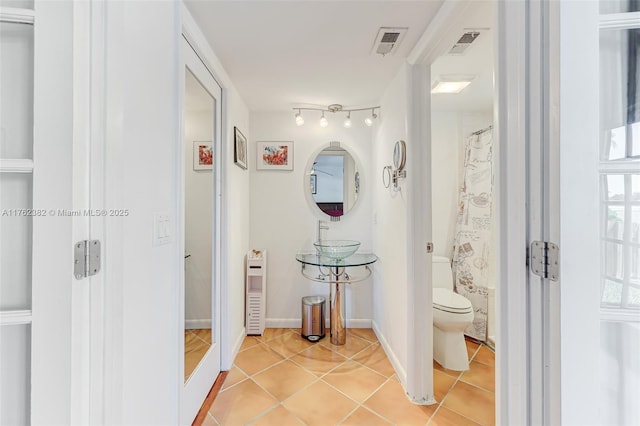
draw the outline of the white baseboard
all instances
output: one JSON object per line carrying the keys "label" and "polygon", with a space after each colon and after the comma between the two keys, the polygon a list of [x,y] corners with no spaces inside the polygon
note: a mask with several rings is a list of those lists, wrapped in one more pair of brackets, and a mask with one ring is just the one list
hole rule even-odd
{"label": "white baseboard", "polygon": [[[266,318],[265,321],[266,328],[301,328],[302,319],[292,319],[270,318]],[[372,319],[348,319],[346,322],[348,328],[372,328]],[[325,327],[329,327],[330,323],[329,319],[325,319]]]}
{"label": "white baseboard", "polygon": [[226,366],[222,366],[225,371],[230,370],[241,347],[243,343],[246,336],[246,328],[242,327],[233,344],[231,352],[231,358],[230,356],[231,361],[230,365]]}
{"label": "white baseboard", "polygon": [[193,320],[185,320],[185,329],[210,329],[211,327],[211,319],[197,319]]}
{"label": "white baseboard", "polygon": [[403,387],[406,391],[407,376],[406,371],[391,348],[388,342],[380,330],[378,326],[375,321],[371,320],[372,327],[381,345],[393,367],[400,382]]}

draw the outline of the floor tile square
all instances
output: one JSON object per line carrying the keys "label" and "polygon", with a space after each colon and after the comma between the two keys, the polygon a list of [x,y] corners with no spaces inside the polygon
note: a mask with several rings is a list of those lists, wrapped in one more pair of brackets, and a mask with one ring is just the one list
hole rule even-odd
{"label": "floor tile square", "polygon": [[477,352],[473,359],[473,360],[492,367],[495,367],[495,355],[493,351],[484,345],[477,351]]}
{"label": "floor tile square", "polygon": [[359,402],[363,402],[377,389],[386,381],[385,377],[365,367],[361,364],[349,360],[322,378],[322,379],[353,399]]}
{"label": "floor tile square", "polygon": [[279,336],[287,333],[291,331],[290,330],[286,328],[266,328],[261,336],[255,336],[255,338],[263,342],[267,342],[272,339]]}
{"label": "floor tile square", "polygon": [[246,336],[241,346],[239,351],[242,351],[256,345],[261,342],[259,340],[252,336]]}
{"label": "floor tile square", "polygon": [[222,425],[235,425],[244,424],[255,417],[277,404],[278,401],[262,389],[255,383],[252,380],[248,379],[232,387],[220,392],[217,396],[209,412],[213,415],[217,422]]}
{"label": "floor tile square", "polygon": [[248,378],[248,376],[244,373],[237,367],[233,366],[229,371],[225,380],[221,388],[223,390],[228,388]]}
{"label": "floor tile square", "polygon": [[319,425],[323,426],[330,425],[335,425],[357,407],[357,403],[348,398],[322,381],[318,381],[309,387],[286,400],[282,405],[310,426]]}
{"label": "floor tile square", "polygon": [[434,370],[436,370],[456,378],[460,376],[461,372],[453,370],[447,369],[441,366],[437,361],[433,360],[433,366]]}
{"label": "floor tile square", "polygon": [[364,406],[379,414],[395,424],[404,425],[425,425],[437,407],[437,405],[417,405],[412,403],[407,397],[400,383],[395,378],[391,378],[375,393],[364,403]]}
{"label": "floor tile square", "polygon": [[348,358],[353,356],[358,353],[372,344],[370,341],[361,338],[354,335],[348,335],[346,339],[346,343],[343,345],[336,345],[332,344],[329,337],[322,339],[319,343],[324,346],[333,351],[339,353],[344,356]]}
{"label": "floor tile square", "polygon": [[[368,328],[349,328],[348,330],[348,334],[354,335],[361,338],[371,342],[374,343],[378,342],[378,339],[373,330],[374,329]],[[347,338],[349,337],[348,335]]]}
{"label": "floor tile square", "polygon": [[262,387],[274,396],[280,401],[284,400],[302,389],[317,379],[315,375],[298,366],[290,361],[286,361],[275,365],[254,376],[253,380]]}
{"label": "floor tile square", "polygon": [[465,382],[482,388],[491,392],[495,392],[495,368],[475,361],[470,362],[470,369],[463,373],[460,379]]}
{"label": "floor tile square", "polygon": [[324,374],[346,361],[346,358],[339,354],[330,350],[323,346],[317,344],[309,348],[290,358],[291,360],[319,376]]}
{"label": "floor tile square", "polygon": [[267,345],[286,358],[290,357],[314,345],[314,344],[303,338],[300,335],[293,332],[289,332],[277,336],[268,341]]}
{"label": "floor tile square", "polygon": [[261,416],[254,422],[249,424],[257,426],[284,426],[305,425],[302,421],[286,409],[281,405],[266,413]]}
{"label": "floor tile square", "polygon": [[234,364],[250,376],[284,359],[283,357],[264,344],[261,343],[250,348],[238,353]]}
{"label": "floor tile square", "polygon": [[486,426],[495,424],[495,397],[493,393],[487,391],[461,381],[458,381],[449,393],[443,403],[445,407],[462,415],[482,425]]}
{"label": "floor tile square", "polygon": [[444,407],[440,407],[430,420],[427,426],[478,426],[478,424],[467,418]]}
{"label": "floor tile square", "polygon": [[473,341],[466,339],[465,338],[465,342],[469,359],[470,361],[480,346],[479,344]]}
{"label": "floor tile square", "polygon": [[359,407],[356,411],[347,418],[341,425],[346,426],[379,426],[392,425],[388,422],[369,410],[363,407]]}
{"label": "floor tile square", "polygon": [[384,351],[380,344],[373,344],[357,354],[352,358],[353,360],[361,363],[383,375],[388,378],[395,373],[395,372]]}
{"label": "floor tile square", "polygon": [[192,332],[199,338],[205,342],[210,344],[212,340],[212,334],[211,329],[193,329]]}
{"label": "floor tile square", "polygon": [[453,386],[456,380],[456,378],[436,370],[434,370],[434,395],[437,402],[440,403],[442,402],[447,394]]}
{"label": "floor tile square", "polygon": [[186,343],[185,341],[184,370],[184,379],[187,380],[195,370],[211,346],[208,344],[202,341],[193,334]]}
{"label": "floor tile square", "polygon": [[201,425],[202,426],[217,426],[218,424],[210,413],[207,413],[207,414]]}

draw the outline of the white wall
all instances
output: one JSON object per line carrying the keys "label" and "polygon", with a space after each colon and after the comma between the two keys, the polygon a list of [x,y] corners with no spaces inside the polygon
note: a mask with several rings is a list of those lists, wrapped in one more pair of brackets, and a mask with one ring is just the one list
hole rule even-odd
{"label": "white wall", "polygon": [[[339,141],[355,155],[363,167],[361,171],[361,193],[355,208],[338,223],[330,222],[326,238],[341,238],[362,241],[360,251],[372,250],[371,230],[372,192],[379,183],[379,176],[371,174],[372,133],[370,128],[355,121],[351,130],[342,127],[343,115],[328,115],[329,127],[321,128],[318,123],[319,114],[313,119],[311,111],[305,115],[306,124],[300,127],[296,126],[293,112],[252,112],[249,151],[249,167],[251,171],[251,212],[250,216],[251,248],[268,250],[267,302],[266,315],[268,327],[299,327],[301,318],[301,297],[315,294],[329,296],[329,288],[327,284],[311,282],[302,277],[300,265],[295,259],[295,254],[301,251],[315,251],[312,244],[316,237],[317,217],[308,204],[304,192],[307,188],[304,182],[304,174],[312,155],[331,141]],[[256,141],[293,141],[294,171],[256,171]],[[363,320],[351,322],[357,326],[369,326],[372,316],[372,284],[371,279],[346,287],[346,314],[348,319]]]}
{"label": "white wall", "polygon": [[[113,204],[108,207],[129,209],[130,215],[126,218],[112,219],[107,226],[105,255],[105,287],[109,294],[106,303],[108,311],[120,314],[108,319],[108,333],[113,331],[114,346],[107,346],[107,365],[119,374],[105,378],[114,400],[107,403],[108,418],[123,424],[178,424],[179,365],[178,358],[179,333],[176,301],[178,284],[176,226],[175,220],[177,209],[176,156],[183,143],[179,131],[180,106],[178,100],[179,16],[176,4],[171,2],[127,2],[107,5],[110,14],[107,22],[110,41],[107,60],[108,123],[107,142],[107,200]],[[165,213],[171,216],[172,243],[153,246],[153,218],[155,213]]]}
{"label": "white wall", "polygon": [[458,196],[459,192],[463,146],[459,118],[458,114],[454,112],[442,112],[432,111],[432,170],[431,174],[432,188],[432,228],[434,247],[434,255],[443,256],[451,258],[455,233],[458,205]]}
{"label": "white wall", "polygon": [[[185,255],[191,255],[185,261],[185,328],[210,328],[211,324],[213,227],[213,170],[194,170],[193,165],[194,157],[193,142],[212,141],[213,135],[213,102],[209,110],[201,111],[185,111],[184,165],[185,175]],[[206,90],[197,84],[192,90]],[[214,162],[219,161],[218,157],[214,158]]]}
{"label": "white wall", "polygon": [[[376,264],[374,279],[374,309],[373,316],[376,330],[389,346],[385,349],[392,351],[391,357],[396,369],[400,368],[406,377],[407,361],[407,288],[407,199],[402,190],[404,182],[400,185],[401,190],[396,192],[391,189],[384,188],[380,177],[384,166],[392,164],[392,155],[395,142],[401,139],[407,141],[407,155],[411,155],[411,141],[407,140],[406,118],[407,114],[407,79],[406,70],[403,66],[385,91],[380,103],[381,109],[375,124],[372,170],[375,179],[373,187],[373,247],[380,260]],[[407,379],[400,370],[401,381]]]}
{"label": "white wall", "polygon": [[226,106],[226,136],[224,136],[225,146],[223,172],[226,178],[223,184],[225,189],[226,205],[223,206],[225,218],[227,237],[226,245],[223,249],[226,271],[227,295],[226,321],[229,335],[229,356],[223,356],[222,370],[227,370],[231,367],[232,359],[243,340],[245,331],[245,257],[250,248],[249,238],[250,232],[250,169],[244,170],[233,163],[234,126],[238,127],[248,141],[251,135],[249,110],[230,80],[224,82],[223,101]]}
{"label": "white wall", "polygon": [[462,183],[465,145],[467,137],[473,132],[488,127],[492,122],[492,112],[476,112],[432,111],[432,222],[434,249],[434,255],[452,258],[453,245],[455,234],[460,186]]}

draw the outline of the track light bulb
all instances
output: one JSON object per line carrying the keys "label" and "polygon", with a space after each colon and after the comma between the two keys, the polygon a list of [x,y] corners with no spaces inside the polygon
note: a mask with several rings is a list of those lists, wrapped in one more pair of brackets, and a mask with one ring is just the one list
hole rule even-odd
{"label": "track light bulb", "polygon": [[324,111],[323,110],[322,116],[320,120],[320,126],[323,127],[327,127],[328,125],[328,121],[325,117],[324,115]]}
{"label": "track light bulb", "polygon": [[344,122],[344,124],[343,124],[345,128],[350,128],[352,127],[352,123],[350,117],[350,112],[349,112],[347,117]]}
{"label": "track light bulb", "polygon": [[374,109],[372,109],[372,115],[367,117],[366,117],[364,121],[366,125],[370,127],[373,123],[377,116]]}
{"label": "track light bulb", "polygon": [[295,117],[295,121],[297,126],[301,126],[304,124],[304,120],[299,110]]}

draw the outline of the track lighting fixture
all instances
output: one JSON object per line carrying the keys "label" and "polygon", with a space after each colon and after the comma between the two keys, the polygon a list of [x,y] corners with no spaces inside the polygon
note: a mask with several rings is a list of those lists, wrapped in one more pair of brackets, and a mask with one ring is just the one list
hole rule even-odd
{"label": "track lighting fixture", "polygon": [[375,109],[372,109],[372,114],[364,119],[364,123],[368,126],[372,126],[373,123],[377,116],[375,113]]}
{"label": "track lighting fixture", "polygon": [[343,123],[345,128],[352,128],[351,112],[366,111],[371,110],[371,115],[366,117],[364,121],[367,126],[372,126],[373,122],[377,118],[376,109],[380,109],[380,106],[361,108],[344,109],[342,105],[338,104],[332,104],[325,108],[320,107],[316,108],[292,108],[297,112],[295,115],[295,121],[298,126],[302,126],[304,124],[304,120],[301,114],[301,110],[316,111],[321,111],[320,126],[323,127],[327,127],[329,123],[325,116],[325,112],[337,113],[338,112],[345,112],[347,115]]}

